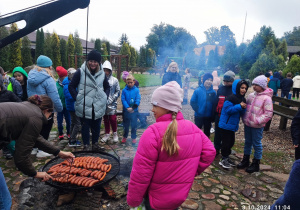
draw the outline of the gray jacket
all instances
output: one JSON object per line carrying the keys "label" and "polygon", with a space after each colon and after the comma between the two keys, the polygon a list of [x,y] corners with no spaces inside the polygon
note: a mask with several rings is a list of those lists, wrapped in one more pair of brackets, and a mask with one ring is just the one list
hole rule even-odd
{"label": "gray jacket", "polygon": [[81,67],[80,70],[81,73],[80,80],[78,87],[78,94],[76,98],[75,108],[76,114],[77,116],[82,118],[83,116],[84,93],[85,75],[86,73],[86,80],[85,103],[85,118],[88,119],[92,119],[92,112],[94,111],[95,116],[94,120],[101,118],[105,114],[107,101],[107,96],[104,91],[103,88],[103,83],[105,76],[105,74],[101,64],[100,70],[94,75],[92,75],[86,66],[86,63],[84,62]]}
{"label": "gray jacket", "polygon": [[119,98],[120,94],[120,87],[118,79],[112,76],[112,74],[110,74],[107,78],[109,83],[110,89],[109,98],[108,96],[107,104],[106,115],[114,115],[116,114],[117,106],[117,99]]}

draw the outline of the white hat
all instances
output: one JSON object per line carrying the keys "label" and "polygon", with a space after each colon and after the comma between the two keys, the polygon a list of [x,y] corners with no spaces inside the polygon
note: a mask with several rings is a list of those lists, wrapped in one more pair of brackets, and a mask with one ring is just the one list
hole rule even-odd
{"label": "white hat", "polygon": [[103,63],[103,69],[106,68],[106,69],[110,69],[112,72],[112,67],[111,63],[107,60]]}

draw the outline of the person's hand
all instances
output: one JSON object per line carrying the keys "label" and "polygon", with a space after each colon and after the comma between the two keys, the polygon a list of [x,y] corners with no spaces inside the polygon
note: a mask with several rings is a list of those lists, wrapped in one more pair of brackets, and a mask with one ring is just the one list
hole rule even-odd
{"label": "person's hand", "polygon": [[54,178],[45,172],[37,172],[36,176],[34,177],[37,178],[42,179],[42,181],[49,181],[47,180],[52,179]]}
{"label": "person's hand", "polygon": [[295,149],[296,148],[300,145],[294,145]]}
{"label": "person's hand", "polygon": [[241,107],[245,109],[247,106],[247,104],[243,102],[240,103]]}
{"label": "person's hand", "polygon": [[75,157],[73,153],[69,152],[60,151],[58,155],[60,158],[65,159],[69,162],[71,163]]}
{"label": "person's hand", "polygon": [[128,109],[127,107],[127,111],[130,113],[133,113],[134,112],[133,108],[129,107]]}

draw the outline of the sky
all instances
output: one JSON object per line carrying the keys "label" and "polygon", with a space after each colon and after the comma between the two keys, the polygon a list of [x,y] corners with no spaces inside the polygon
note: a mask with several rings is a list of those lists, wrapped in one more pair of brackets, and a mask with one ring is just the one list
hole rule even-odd
{"label": "sky", "polygon": [[[300,12],[299,14],[300,0],[287,0],[283,1],[275,0],[177,0],[108,0],[104,1],[98,0],[90,0],[89,11],[89,19],[88,40],[95,38],[105,39],[116,45],[123,32],[126,33],[132,46],[137,49],[146,43],[146,38],[155,24],[159,25],[161,22],[172,25],[176,27],[183,27],[197,39],[198,44],[206,41],[204,31],[214,26],[219,28],[224,25],[227,25],[235,35],[236,40],[239,45],[242,41],[246,12],[247,14],[246,27],[244,41],[251,40],[263,25],[271,26],[275,33],[276,37],[281,38],[285,32],[292,31],[294,26],[299,26]],[[61,35],[69,35],[77,30],[79,34],[80,38],[86,39],[87,17],[87,9],[78,9],[56,20],[43,27],[44,31],[55,32]],[[41,3],[48,1],[46,0],[0,0],[0,13],[1,15]],[[23,22],[19,27],[25,27]]]}

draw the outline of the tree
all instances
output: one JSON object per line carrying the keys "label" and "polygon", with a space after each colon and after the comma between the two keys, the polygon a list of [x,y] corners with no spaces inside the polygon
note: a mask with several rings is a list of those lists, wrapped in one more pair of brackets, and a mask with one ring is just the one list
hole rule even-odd
{"label": "tree", "polygon": [[52,61],[53,59],[52,44],[51,37],[49,32],[47,32],[45,36],[44,49],[44,54],[50,58]]}
{"label": "tree", "polygon": [[208,29],[204,33],[206,37],[206,41],[205,44],[210,45],[215,45],[216,42],[220,42],[220,32],[218,28],[216,27],[212,27]]}
{"label": "tree", "polygon": [[285,61],[288,57],[287,47],[287,43],[285,39],[281,42],[280,43],[277,49],[277,55],[280,55],[281,54],[284,58]]}
{"label": "tree", "polygon": [[68,69],[68,64],[67,49],[67,41],[65,39],[61,38],[60,41],[60,50],[61,58],[62,66],[67,69]]}
{"label": "tree", "polygon": [[[124,42],[121,48],[120,53],[122,55],[128,55],[128,59],[130,60],[131,52],[130,53],[130,48],[128,43]],[[121,64],[121,68],[125,69],[126,67],[126,63],[125,59],[122,59]]]}
{"label": "tree", "polygon": [[28,37],[26,35],[24,38],[23,36],[22,42],[22,46],[21,51],[23,67],[26,68],[24,67],[30,66],[34,63],[32,61],[31,50],[30,45],[31,43]]}
{"label": "tree", "polygon": [[106,44],[108,55],[110,55],[110,50],[111,46],[110,48],[110,42],[108,41],[105,42]]}
{"label": "tree", "polygon": [[[101,54],[104,55],[108,55],[107,48],[105,43],[102,43],[102,49]],[[108,58],[107,56],[103,56],[102,58],[103,62],[109,59]]]}
{"label": "tree", "polygon": [[[8,70],[13,70],[14,68],[18,66],[22,66],[24,64],[22,64],[21,47],[21,39],[19,39],[10,44],[9,60],[10,64],[10,69]],[[10,29],[10,34],[12,34],[18,31],[18,28],[16,23],[12,23]]]}
{"label": "tree", "polygon": [[130,45],[128,37],[125,33],[123,33],[120,38],[118,43],[120,47],[121,46],[124,44],[122,43],[128,43],[126,44]]}
{"label": "tree", "polygon": [[215,54],[214,50],[211,50],[209,53],[208,59],[207,62],[207,69],[215,69],[213,68],[217,66],[215,66],[214,58]]}
{"label": "tree", "polygon": [[141,46],[140,49],[140,51],[138,57],[138,66],[141,67],[146,67],[146,50],[145,46]]}
{"label": "tree", "polygon": [[[10,55],[9,57],[10,49],[10,45],[9,45],[5,46],[6,47],[0,49],[0,66],[3,67],[4,70],[8,70],[10,67],[9,59]],[[0,27],[0,39],[2,39],[8,36],[9,34],[9,33],[5,27]]]}
{"label": "tree", "polygon": [[233,42],[231,42],[226,45],[226,46],[224,54],[222,58],[222,66],[225,72],[229,70],[234,71],[236,73],[235,71],[239,61],[238,59],[237,48],[236,44]]}
{"label": "tree", "polygon": [[218,46],[216,46],[214,53],[214,66],[216,67],[220,66],[220,58],[218,50]]}
{"label": "tree", "polygon": [[220,32],[220,40],[219,45],[224,46],[222,45],[226,45],[230,43],[236,43],[235,38],[234,39],[235,34],[230,30],[228,26],[224,25],[222,27],[221,25]]}
{"label": "tree", "polygon": [[36,35],[36,43],[35,56],[35,60],[37,60],[37,59],[40,55],[44,55],[44,41],[45,41],[43,28],[42,27],[40,31],[38,28]]}
{"label": "tree", "polygon": [[94,48],[95,49],[99,52],[101,52],[101,40],[100,39],[96,39],[95,41]]}
{"label": "tree", "polygon": [[300,46],[300,26],[296,27],[295,28],[294,26],[293,31],[285,32],[283,37],[282,38],[282,39],[286,39],[287,45],[292,46]]}
{"label": "tree", "polygon": [[296,75],[300,73],[300,57],[296,55],[293,55],[287,65],[284,69],[283,71],[283,75],[285,75],[289,72],[290,72],[294,75]]}
{"label": "tree", "polygon": [[155,51],[150,48],[147,49],[146,59],[147,57],[146,62],[146,67],[153,67],[155,64],[156,58]]}
{"label": "tree", "polygon": [[[80,55],[81,57],[83,49],[79,36],[78,32],[76,31],[74,35],[74,39],[75,37],[74,42],[75,46],[74,53],[76,55]],[[80,65],[84,62],[82,62],[82,59],[83,58],[79,57],[77,59],[77,66],[82,66]]]}
{"label": "tree", "polygon": [[75,67],[74,60],[74,54],[75,46],[73,36],[71,33],[68,38],[67,46],[67,50],[68,60],[70,60],[69,65],[69,67],[73,67],[73,68]]}
{"label": "tree", "polygon": [[54,32],[51,37],[51,43],[53,59],[52,60],[54,69],[55,68],[58,66],[61,66],[62,65],[61,61],[60,46],[60,40],[57,34]]}
{"label": "tree", "polygon": [[137,62],[137,53],[134,47],[130,46],[130,51],[131,55],[129,63],[129,65],[133,67],[134,66],[136,66]]}
{"label": "tree", "polygon": [[198,69],[201,70],[205,70],[206,68],[206,60],[205,49],[203,46],[200,54],[200,55],[198,59]]}

